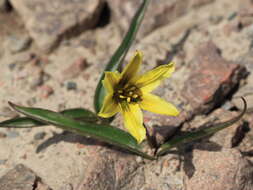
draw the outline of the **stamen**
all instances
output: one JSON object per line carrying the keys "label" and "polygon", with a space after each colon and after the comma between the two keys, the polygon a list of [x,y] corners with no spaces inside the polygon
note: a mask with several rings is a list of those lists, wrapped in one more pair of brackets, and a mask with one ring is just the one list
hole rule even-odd
{"label": "stamen", "polygon": [[120,95],[119,94],[119,98],[124,99],[126,98],[126,96]]}
{"label": "stamen", "polygon": [[128,90],[133,91],[137,89],[135,88],[137,87],[133,86]]}
{"label": "stamen", "polygon": [[122,102],[129,103],[129,104],[133,103],[134,104],[140,101],[141,101],[141,97],[142,95],[140,90],[135,86],[131,84],[125,84],[125,86],[124,87],[120,86],[115,90],[114,97],[116,101],[121,103]]}

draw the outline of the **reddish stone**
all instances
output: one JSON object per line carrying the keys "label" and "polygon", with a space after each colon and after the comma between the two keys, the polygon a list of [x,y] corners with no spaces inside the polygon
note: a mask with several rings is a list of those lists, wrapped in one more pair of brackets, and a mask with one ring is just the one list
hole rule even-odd
{"label": "reddish stone", "polygon": [[208,42],[201,45],[196,53],[196,57],[193,63],[190,67],[192,72],[189,77],[186,81],[183,90],[181,94],[189,103],[193,109],[195,113],[207,113],[211,111],[216,106],[220,104],[239,83],[241,79],[246,77],[246,67],[228,61],[221,57],[219,49],[212,42]]}
{"label": "reddish stone", "polygon": [[98,190],[102,190],[121,189],[125,184],[126,180],[131,180],[132,175],[137,169],[138,165],[136,161],[135,156],[128,154],[113,151],[108,149],[106,150],[102,151],[96,151],[95,155],[90,155],[90,162],[88,171],[85,171],[86,175],[77,188],[79,190],[94,189]]}
{"label": "reddish stone", "polygon": [[66,69],[62,71],[62,79],[65,80],[74,78],[78,76],[88,65],[86,59],[82,57],[79,58],[72,64],[67,68]]}
{"label": "reddish stone", "polygon": [[187,190],[200,190],[198,189],[207,190],[240,190],[238,189],[245,190],[251,190],[253,185],[253,177],[252,179],[253,172],[253,168],[251,163],[247,159],[243,158],[239,151],[231,149],[225,149],[220,152],[194,150],[193,159],[191,165],[194,165],[193,175],[186,177],[185,184]]}
{"label": "reddish stone", "polygon": [[43,98],[47,98],[51,95],[52,95],[54,91],[52,87],[48,85],[44,85],[40,86],[40,92],[41,92],[40,96]]}

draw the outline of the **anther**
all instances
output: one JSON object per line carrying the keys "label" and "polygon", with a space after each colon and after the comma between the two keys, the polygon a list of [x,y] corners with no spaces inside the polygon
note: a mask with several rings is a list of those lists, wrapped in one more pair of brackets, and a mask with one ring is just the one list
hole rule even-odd
{"label": "anther", "polygon": [[131,102],[131,98],[129,97],[127,97],[127,102],[130,103]]}
{"label": "anther", "polygon": [[131,90],[128,94],[131,96],[133,93]]}
{"label": "anther", "polygon": [[126,98],[125,96],[121,95],[119,95],[119,98],[123,99]]}
{"label": "anther", "polygon": [[139,95],[135,94],[131,97],[136,98],[138,98],[138,96]]}
{"label": "anther", "polygon": [[133,91],[137,89],[135,88],[137,87],[133,86],[128,90]]}
{"label": "anther", "polygon": [[123,90],[118,90],[118,93],[123,93]]}

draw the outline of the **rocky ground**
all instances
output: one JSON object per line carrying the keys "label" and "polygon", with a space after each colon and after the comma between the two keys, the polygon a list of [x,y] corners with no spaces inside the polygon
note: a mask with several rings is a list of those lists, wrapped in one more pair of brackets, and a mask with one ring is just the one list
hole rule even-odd
{"label": "rocky ground", "polygon": [[[174,149],[173,154],[168,154],[155,161],[148,161],[97,141],[66,132],[51,126],[44,128],[22,129],[0,129],[0,190],[16,189],[21,190],[134,190],[225,190],[253,190],[253,121],[251,109],[240,122],[208,138]],[[163,142],[175,133],[178,128],[185,130],[193,130],[215,122],[224,121],[237,115],[243,107],[239,96],[245,96],[249,108],[253,107],[253,31],[253,4],[251,0],[183,0],[152,0],[136,41],[127,57],[127,61],[137,48],[144,52],[144,71],[172,60],[176,63],[176,71],[171,78],[165,81],[155,93],[176,105],[182,111],[178,118],[166,117],[145,112],[145,121],[159,143]],[[81,107],[93,109],[93,96],[97,81],[107,62],[121,41],[138,6],[142,2],[131,0],[35,0],[0,0],[0,62],[1,66],[0,85],[0,119],[4,120],[18,115],[8,107],[7,101],[29,106],[40,107],[58,111],[68,108]],[[120,117],[115,120],[115,125],[122,125]]]}

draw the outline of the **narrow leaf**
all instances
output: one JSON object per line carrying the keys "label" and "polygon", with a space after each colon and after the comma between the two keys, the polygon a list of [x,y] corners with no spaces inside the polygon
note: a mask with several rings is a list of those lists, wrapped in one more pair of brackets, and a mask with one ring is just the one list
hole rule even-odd
{"label": "narrow leaf", "polygon": [[0,123],[0,128],[24,128],[39,127],[45,125],[44,123],[40,122],[30,118],[26,117],[17,117],[19,118],[15,118],[7,120],[6,120]]}
{"label": "narrow leaf", "polygon": [[140,150],[140,146],[134,138],[128,133],[120,129],[113,127],[109,125],[101,124],[97,124],[84,122],[76,121],[70,118],[59,113],[48,110],[37,108],[32,108],[19,106],[9,103],[12,108],[21,113],[29,117],[41,122],[50,124],[68,131],[76,133],[80,135],[93,137],[94,138],[117,146],[128,150],[141,156],[147,159],[154,160],[155,158],[146,154]]}
{"label": "narrow leaf", "polygon": [[178,136],[173,138],[166,143],[164,144],[160,147],[160,151],[157,154],[157,156],[159,156],[163,155],[167,152],[172,148],[181,144],[187,143],[204,137],[208,136],[217,132],[230,126],[240,120],[245,113],[247,109],[247,104],[244,98],[242,97],[243,102],[244,104],[244,108],[242,112],[236,117],[225,122],[218,123],[213,125],[213,126],[203,129],[193,132],[189,132],[184,135],[178,137]]}
{"label": "narrow leaf", "polygon": [[[151,0],[143,0],[143,2],[137,11],[131,22],[129,29],[121,44],[115,52],[111,58],[104,71],[110,71],[114,71],[118,69],[120,65],[123,61],[132,43],[135,38],[137,32],[143,19],[145,12],[150,1]],[[102,80],[104,79],[104,72],[103,73],[97,85],[94,98],[94,106],[97,113],[99,112],[102,106],[104,98],[106,93],[104,88],[102,84]]]}
{"label": "narrow leaf", "polygon": [[72,118],[76,120],[91,122],[99,121],[98,120],[98,118],[96,114],[87,109],[81,108],[71,108],[73,109],[69,109],[61,111],[60,113],[64,115]]}
{"label": "narrow leaf", "polygon": [[[33,119],[28,117],[17,117],[19,118],[15,118],[0,122],[0,127],[7,128],[23,128],[40,127],[46,125],[48,125],[47,124]],[[93,122],[97,121],[98,119],[95,113],[83,108],[74,108],[72,109],[68,109],[61,112],[60,113],[73,119],[82,121]]]}

